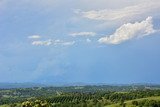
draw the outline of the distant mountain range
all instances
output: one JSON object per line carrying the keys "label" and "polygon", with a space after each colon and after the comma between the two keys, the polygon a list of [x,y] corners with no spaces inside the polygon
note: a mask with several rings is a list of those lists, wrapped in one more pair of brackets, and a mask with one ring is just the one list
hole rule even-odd
{"label": "distant mountain range", "polygon": [[43,87],[47,86],[42,84],[36,83],[0,83],[0,89],[4,89],[17,88],[26,88],[39,87]]}
{"label": "distant mountain range", "polygon": [[75,86],[106,86],[104,85],[109,86],[149,86],[156,87],[160,87],[160,84],[145,83],[141,83],[127,84],[114,84],[98,83],[86,83],[79,82],[75,83],[59,83],[55,84],[51,83],[41,83],[43,84],[39,83],[0,83],[0,89],[4,89],[19,88],[25,88],[40,87],[60,87]]}

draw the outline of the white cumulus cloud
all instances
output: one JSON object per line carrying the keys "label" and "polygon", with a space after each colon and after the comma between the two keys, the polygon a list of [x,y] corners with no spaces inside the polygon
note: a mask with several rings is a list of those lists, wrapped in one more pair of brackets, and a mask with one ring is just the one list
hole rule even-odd
{"label": "white cumulus cloud", "polygon": [[53,45],[56,46],[60,45],[63,46],[68,46],[76,44],[75,43],[75,41],[64,41],[57,39],[58,40],[47,39],[49,40],[44,40],[34,41],[33,40],[32,45],[40,46],[38,45],[47,46]]}
{"label": "white cumulus cloud", "polygon": [[152,0],[154,1],[150,1],[143,3],[139,4],[125,7],[124,8],[114,9],[107,9],[95,10],[85,11],[81,11],[79,10],[74,13],[76,13],[80,14],[83,17],[94,20],[116,20],[124,18],[127,19],[125,18],[130,18],[135,16],[142,15],[148,13],[153,13],[155,11],[156,14],[157,12],[157,10],[160,9],[160,1],[158,0]]}
{"label": "white cumulus cloud", "polygon": [[61,43],[61,45],[66,46],[74,45],[75,43],[75,41],[70,41],[72,42],[65,42]]}
{"label": "white cumulus cloud", "polygon": [[74,37],[81,36],[95,36],[97,34],[94,32],[77,32],[69,34]]}
{"label": "white cumulus cloud", "polygon": [[38,45],[36,46],[41,45],[43,45],[48,46],[52,44],[52,40],[48,39],[50,40],[41,41],[43,40],[36,41],[34,41],[33,40],[32,45]]}
{"label": "white cumulus cloud", "polygon": [[103,37],[98,40],[100,43],[111,44],[119,44],[126,41],[134,38],[138,38],[143,37],[147,35],[149,35],[155,32],[157,30],[154,30],[152,22],[152,17],[149,17],[145,20],[140,22],[130,23],[125,24],[120,27],[116,30],[114,34],[104,37]]}
{"label": "white cumulus cloud", "polygon": [[27,37],[30,39],[38,39],[42,37],[39,35],[33,35],[31,36]]}

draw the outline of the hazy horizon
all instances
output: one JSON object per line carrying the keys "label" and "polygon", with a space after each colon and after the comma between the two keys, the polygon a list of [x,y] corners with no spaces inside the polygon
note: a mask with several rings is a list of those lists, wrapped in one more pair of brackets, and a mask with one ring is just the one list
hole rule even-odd
{"label": "hazy horizon", "polygon": [[160,0],[119,0],[77,0],[79,1],[71,0],[1,0],[0,3],[0,83],[23,83],[27,82],[36,83],[89,83],[123,84],[142,83],[151,83],[160,84],[160,22]]}

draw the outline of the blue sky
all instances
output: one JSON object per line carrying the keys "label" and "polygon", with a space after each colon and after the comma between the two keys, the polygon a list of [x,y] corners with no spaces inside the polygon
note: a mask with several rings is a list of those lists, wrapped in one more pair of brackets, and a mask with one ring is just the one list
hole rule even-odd
{"label": "blue sky", "polygon": [[113,0],[78,0],[80,1],[71,0],[0,0],[0,82],[28,82],[51,83],[72,83],[76,82],[95,83],[159,83],[160,81],[159,75],[160,75],[160,15],[159,8],[160,10],[160,4],[159,0]]}

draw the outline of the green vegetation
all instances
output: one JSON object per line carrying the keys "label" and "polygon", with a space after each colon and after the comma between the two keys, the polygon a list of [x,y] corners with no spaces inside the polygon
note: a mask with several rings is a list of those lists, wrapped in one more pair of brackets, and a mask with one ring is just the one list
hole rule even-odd
{"label": "green vegetation", "polygon": [[[156,96],[152,97],[149,97],[137,99],[126,101],[122,104],[124,105],[126,106],[124,107],[160,107],[160,96]],[[122,107],[122,105],[121,103],[118,103],[114,104],[108,105],[105,107]]]}
{"label": "green vegetation", "polygon": [[147,87],[145,86],[72,86],[70,87],[45,87],[25,88],[5,89],[0,89],[0,107],[160,107],[160,90],[154,86]]}

